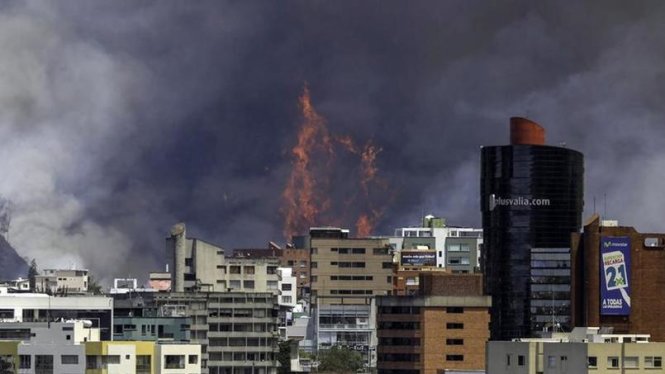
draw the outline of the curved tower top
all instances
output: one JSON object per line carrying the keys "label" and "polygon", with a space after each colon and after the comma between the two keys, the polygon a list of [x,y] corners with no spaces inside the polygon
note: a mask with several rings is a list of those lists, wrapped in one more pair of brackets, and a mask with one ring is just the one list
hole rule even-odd
{"label": "curved tower top", "polygon": [[510,117],[510,139],[511,145],[545,145],[545,129],[537,123],[525,118],[519,117]]}

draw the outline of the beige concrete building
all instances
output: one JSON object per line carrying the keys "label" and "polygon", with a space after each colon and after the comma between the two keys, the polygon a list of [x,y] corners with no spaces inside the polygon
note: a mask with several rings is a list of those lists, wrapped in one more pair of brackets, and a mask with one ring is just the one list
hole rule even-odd
{"label": "beige concrete building", "polygon": [[166,255],[173,271],[172,276],[172,289],[176,292],[186,292],[199,290],[213,292],[278,292],[278,278],[277,269],[279,265],[279,258],[242,258],[226,257],[224,250],[220,247],[196,238],[187,238],[185,224],[177,224],[171,231],[171,236],[166,239]]}
{"label": "beige concrete building", "polygon": [[336,304],[344,297],[351,296],[367,296],[388,295],[392,294],[393,263],[388,238],[348,238],[348,230],[336,228],[311,228],[310,234],[312,302],[316,303],[317,297],[325,297],[325,303]]}
{"label": "beige concrete building", "polygon": [[88,289],[88,270],[82,270],[50,269],[46,269],[39,275],[35,276],[35,292],[44,293],[50,293],[54,294],[59,293],[63,293],[76,294],[87,293]]}
{"label": "beige concrete building", "polygon": [[665,373],[663,366],[663,358],[665,354],[665,343],[649,341],[649,335],[630,335],[604,334],[597,328],[576,328],[570,333],[554,333],[549,338],[535,339],[524,339],[517,341],[492,341],[487,343],[486,354],[487,374],[542,374],[619,373]]}

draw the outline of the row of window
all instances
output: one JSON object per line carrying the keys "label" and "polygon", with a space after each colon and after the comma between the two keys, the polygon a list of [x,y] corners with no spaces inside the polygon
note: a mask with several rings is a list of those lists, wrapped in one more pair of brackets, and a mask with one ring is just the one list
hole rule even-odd
{"label": "row of window", "polygon": [[[379,354],[379,361],[386,362],[420,362],[420,354],[408,354],[392,353],[387,354]],[[464,361],[464,355],[456,354],[450,354],[445,356],[445,361],[454,361],[458,362],[460,361]]]}
{"label": "row of window", "polygon": [[[367,267],[365,262],[330,262],[331,267],[332,266],[337,266],[341,268],[363,268]],[[394,263],[390,262],[383,262],[382,264],[382,268],[385,269],[392,269]],[[311,268],[318,268],[318,262],[311,262]]]}
{"label": "row of window", "polygon": [[348,290],[342,289],[336,290],[338,289],[332,289],[334,290],[330,290],[330,294],[333,295],[372,295],[374,291],[370,290]]}
{"label": "row of window", "polygon": [[[53,369],[53,355],[35,355],[35,369]],[[62,365],[79,365],[79,355],[61,355],[60,360]],[[32,355],[19,355],[19,369],[32,369]]]}
{"label": "row of window", "polygon": [[[547,367],[550,368],[565,367],[569,358],[565,355],[559,356],[549,355],[547,358]],[[645,356],[643,362],[644,368],[662,368],[662,356]],[[639,364],[640,358],[637,356],[627,356],[623,358],[623,368],[639,368]],[[517,355],[517,361],[513,361],[511,354],[506,354],[506,365],[510,367],[513,363],[519,366],[526,366],[526,359],[524,355]],[[621,361],[619,356],[608,356],[606,359],[606,368],[621,368]],[[587,364],[588,368],[598,368],[598,356],[587,356]]]}
{"label": "row of window", "polygon": [[[412,306],[383,306],[378,309],[381,314],[420,314],[420,307]],[[446,307],[446,313],[451,314],[461,314],[465,312],[463,307]]]}

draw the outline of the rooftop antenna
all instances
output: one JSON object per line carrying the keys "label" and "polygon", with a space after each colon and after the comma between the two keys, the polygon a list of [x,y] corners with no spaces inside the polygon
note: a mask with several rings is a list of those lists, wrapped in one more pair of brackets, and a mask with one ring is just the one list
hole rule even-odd
{"label": "rooftop antenna", "polygon": [[604,213],[603,213],[606,218],[607,216],[607,193],[604,193]]}

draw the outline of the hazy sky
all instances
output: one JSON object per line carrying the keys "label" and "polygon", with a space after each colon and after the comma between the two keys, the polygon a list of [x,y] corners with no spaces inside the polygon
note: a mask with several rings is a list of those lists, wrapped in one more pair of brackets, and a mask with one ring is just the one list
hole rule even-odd
{"label": "hazy sky", "polygon": [[[215,1],[10,1],[0,4],[0,146],[0,194],[14,203],[10,241],[23,256],[36,257],[40,266],[85,266],[104,279],[128,275],[144,277],[146,271],[162,267],[163,240],[173,222],[186,221],[189,233],[229,248],[265,246],[268,240],[282,241],[281,194],[291,169],[291,150],[301,123],[297,99],[307,81],[315,108],[326,120],[330,133],[352,136],[360,145],[370,140],[381,148],[376,164],[388,187],[372,196],[384,212],[376,233],[390,233],[394,227],[414,224],[423,211],[447,217],[450,223],[479,225],[479,146],[508,143],[508,117],[525,115],[547,127],[549,144],[565,144],[586,154],[586,208],[589,215],[595,195],[602,213],[603,197],[607,193],[608,215],[643,231],[663,231],[665,160],[665,4],[661,1],[506,1]],[[358,180],[356,158],[342,154],[330,178],[333,205],[354,210],[343,202]]]}

